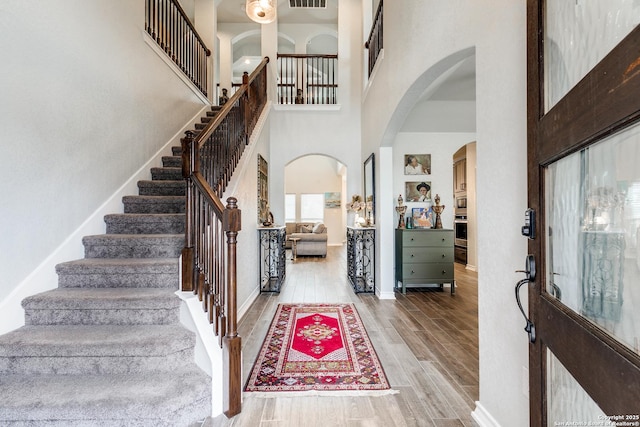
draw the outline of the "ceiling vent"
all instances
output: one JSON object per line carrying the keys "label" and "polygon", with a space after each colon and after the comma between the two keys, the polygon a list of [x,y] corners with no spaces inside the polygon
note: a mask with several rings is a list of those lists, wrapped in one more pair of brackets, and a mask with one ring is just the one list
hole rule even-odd
{"label": "ceiling vent", "polygon": [[292,8],[326,8],[326,0],[289,0],[290,6]]}

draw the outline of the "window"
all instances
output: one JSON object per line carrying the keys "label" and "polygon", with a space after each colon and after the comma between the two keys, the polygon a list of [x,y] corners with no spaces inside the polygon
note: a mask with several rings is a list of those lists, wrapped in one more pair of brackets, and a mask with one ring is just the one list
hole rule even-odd
{"label": "window", "polygon": [[296,194],[285,194],[285,222],[296,222]]}
{"label": "window", "polygon": [[301,194],[300,199],[301,207],[300,211],[301,215],[301,222],[316,222],[324,220],[324,194]]}

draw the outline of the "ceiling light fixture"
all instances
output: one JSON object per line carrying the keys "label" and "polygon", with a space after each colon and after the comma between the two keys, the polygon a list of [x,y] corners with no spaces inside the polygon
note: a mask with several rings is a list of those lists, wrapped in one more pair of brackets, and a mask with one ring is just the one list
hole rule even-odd
{"label": "ceiling light fixture", "polygon": [[245,10],[249,18],[254,21],[261,24],[266,24],[270,23],[274,21],[276,16],[276,0],[246,0],[246,6]]}

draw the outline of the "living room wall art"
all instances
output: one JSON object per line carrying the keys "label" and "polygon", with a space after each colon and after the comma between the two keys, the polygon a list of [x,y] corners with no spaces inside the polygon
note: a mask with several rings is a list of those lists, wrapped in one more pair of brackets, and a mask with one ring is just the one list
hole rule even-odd
{"label": "living room wall art", "polygon": [[325,208],[328,209],[339,209],[341,206],[341,193],[339,192],[325,192]]}
{"label": "living room wall art", "polygon": [[268,189],[268,163],[262,156],[258,154],[258,181],[257,185],[258,201],[258,223],[261,224],[265,222],[269,222],[270,220]]}

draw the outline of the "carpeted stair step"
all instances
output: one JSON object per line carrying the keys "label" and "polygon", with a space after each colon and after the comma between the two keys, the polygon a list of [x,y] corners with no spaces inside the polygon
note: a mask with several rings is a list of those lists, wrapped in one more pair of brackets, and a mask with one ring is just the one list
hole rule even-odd
{"label": "carpeted stair step", "polygon": [[122,200],[124,205],[124,213],[185,213],[186,200],[184,196],[135,196],[124,196]]}
{"label": "carpeted stair step", "polygon": [[152,180],[181,180],[183,179],[181,167],[155,167],[151,169]]}
{"label": "carpeted stair step", "polygon": [[111,214],[105,215],[106,230],[107,234],[179,234],[185,232],[185,214],[179,213],[145,214],[136,213],[132,214],[127,213],[125,214]]}
{"label": "carpeted stair step", "polygon": [[181,157],[179,156],[164,156],[163,155],[162,160],[163,167],[167,168],[168,167],[175,167],[180,168],[182,167],[181,162]]}
{"label": "carpeted stair step", "polygon": [[200,131],[204,129],[207,125],[206,123],[195,123],[194,128],[195,126],[195,130],[200,130]]}
{"label": "carpeted stair step", "polygon": [[175,258],[114,258],[91,258],[66,262],[56,265],[56,271],[58,275],[58,286],[62,288],[68,287],[97,288],[122,287],[129,288],[164,288],[176,290],[179,288],[179,259]]}
{"label": "carpeted stair step", "polygon": [[85,258],[178,258],[181,254],[184,243],[184,234],[159,234],[155,235],[141,234],[106,234],[102,235],[85,236],[82,240],[85,247]]}
{"label": "carpeted stair step", "polygon": [[[13,426],[37,426],[54,427],[123,426],[140,427],[144,426],[165,427],[188,426],[203,420],[211,414],[211,380],[203,371],[194,367],[185,367],[172,372],[142,373],[111,375],[36,375],[32,376],[12,375],[0,375],[0,425]],[[188,360],[185,365],[192,366]]]}
{"label": "carpeted stair step", "polygon": [[54,325],[40,326],[28,325],[0,337],[0,374],[41,375],[51,374],[68,375],[122,374],[127,373],[161,371],[166,372],[178,369],[186,362],[194,358],[195,335],[180,325]]}
{"label": "carpeted stair step", "polygon": [[169,289],[123,288],[58,288],[25,298],[22,302],[25,313],[25,324],[30,325],[145,325],[156,324],[160,325],[175,324],[179,323],[179,309],[181,300]]}
{"label": "carpeted stair step", "polygon": [[182,150],[181,146],[172,146],[171,148],[173,156],[181,156]]}
{"label": "carpeted stair step", "polygon": [[186,192],[186,182],[183,180],[142,180],[138,182],[139,195],[144,196],[184,196]]}

